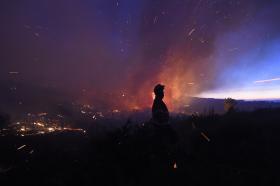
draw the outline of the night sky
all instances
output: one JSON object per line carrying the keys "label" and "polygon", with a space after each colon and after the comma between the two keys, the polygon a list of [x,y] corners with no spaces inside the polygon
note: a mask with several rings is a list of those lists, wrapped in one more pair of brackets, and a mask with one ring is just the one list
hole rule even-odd
{"label": "night sky", "polygon": [[181,104],[186,104],[186,96],[196,96],[221,98],[230,97],[242,99],[257,99],[280,98],[280,0],[79,0],[16,0],[0,1],[0,52],[0,82],[3,86],[8,85],[11,91],[26,88],[29,96],[44,97],[46,93],[41,95],[37,89],[47,90],[52,93],[53,99],[58,95],[80,102],[99,103],[123,107],[145,107],[151,105],[153,86],[158,83],[166,84],[166,102],[173,108]]}

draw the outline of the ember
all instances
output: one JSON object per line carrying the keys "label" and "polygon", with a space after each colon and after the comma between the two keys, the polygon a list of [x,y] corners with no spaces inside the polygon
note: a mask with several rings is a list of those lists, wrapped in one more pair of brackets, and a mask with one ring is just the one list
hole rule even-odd
{"label": "ember", "polygon": [[22,149],[27,146],[25,145],[23,145],[19,147],[16,149],[18,150]]}

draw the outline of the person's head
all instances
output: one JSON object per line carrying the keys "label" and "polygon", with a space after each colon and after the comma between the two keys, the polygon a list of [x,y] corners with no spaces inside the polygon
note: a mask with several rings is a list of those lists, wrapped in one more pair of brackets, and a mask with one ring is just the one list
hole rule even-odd
{"label": "person's head", "polygon": [[159,84],[155,86],[154,89],[154,93],[157,99],[158,98],[163,99],[164,95],[164,85]]}

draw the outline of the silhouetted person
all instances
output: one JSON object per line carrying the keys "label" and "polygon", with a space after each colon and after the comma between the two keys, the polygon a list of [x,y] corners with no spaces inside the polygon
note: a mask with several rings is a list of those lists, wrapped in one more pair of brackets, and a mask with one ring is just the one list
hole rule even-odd
{"label": "silhouetted person", "polygon": [[154,91],[155,97],[152,108],[152,115],[153,121],[157,122],[158,123],[168,123],[169,119],[169,113],[168,109],[166,105],[163,101],[164,95],[164,86],[160,84],[159,84],[155,86]]}

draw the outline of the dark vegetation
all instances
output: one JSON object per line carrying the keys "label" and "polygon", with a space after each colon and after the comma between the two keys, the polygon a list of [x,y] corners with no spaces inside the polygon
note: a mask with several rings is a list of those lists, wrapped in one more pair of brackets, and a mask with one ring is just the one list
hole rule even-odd
{"label": "dark vegetation", "polygon": [[[280,152],[279,148],[280,140],[280,109],[263,109],[252,112],[230,112],[224,115],[216,115],[212,113],[206,116],[194,116],[183,119],[177,119],[171,122],[170,126],[157,127],[149,123],[136,125],[128,122],[122,127],[112,131],[107,130],[96,132],[97,126],[88,130],[87,135],[79,133],[54,133],[49,135],[20,137],[14,136],[8,136],[0,137],[0,185],[7,185],[118,185],[122,186],[131,185],[217,185],[280,185],[280,178],[278,174],[280,162]],[[27,145],[19,149],[23,145]]]}

